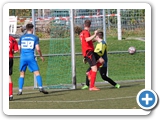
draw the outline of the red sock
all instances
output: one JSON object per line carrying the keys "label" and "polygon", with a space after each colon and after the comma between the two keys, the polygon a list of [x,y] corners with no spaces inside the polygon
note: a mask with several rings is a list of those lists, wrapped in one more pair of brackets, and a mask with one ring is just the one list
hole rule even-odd
{"label": "red sock", "polygon": [[97,70],[102,64],[98,62],[97,65]]}
{"label": "red sock", "polygon": [[13,95],[13,83],[9,83],[9,96]]}
{"label": "red sock", "polygon": [[88,80],[91,80],[91,76],[92,70],[91,70],[87,72]]}
{"label": "red sock", "polygon": [[91,71],[91,77],[90,84],[90,88],[93,88],[95,85],[96,76],[97,72]]}

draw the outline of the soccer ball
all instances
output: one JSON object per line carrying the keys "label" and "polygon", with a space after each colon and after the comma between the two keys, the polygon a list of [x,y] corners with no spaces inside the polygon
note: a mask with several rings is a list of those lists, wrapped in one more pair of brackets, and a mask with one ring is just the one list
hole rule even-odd
{"label": "soccer ball", "polygon": [[132,46],[128,48],[128,50],[129,54],[134,55],[132,54],[136,53],[136,48]]}

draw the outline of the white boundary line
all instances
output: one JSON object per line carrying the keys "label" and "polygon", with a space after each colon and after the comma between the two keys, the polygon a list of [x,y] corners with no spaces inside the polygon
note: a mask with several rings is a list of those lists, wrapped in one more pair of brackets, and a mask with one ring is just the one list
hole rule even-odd
{"label": "white boundary line", "polygon": [[[120,84],[123,83],[125,84],[139,82],[145,82],[145,79],[141,79],[137,80],[125,80],[115,81],[115,82]],[[106,87],[108,88],[108,84],[110,84],[106,81],[101,80],[103,81],[100,82],[96,82],[97,85],[107,85]],[[33,86],[27,86],[29,87],[25,87],[22,89],[33,89]],[[73,90],[71,89],[51,89],[54,90],[59,90],[57,91],[62,90]],[[85,82],[84,82],[82,83],[77,83],[77,87],[80,86],[82,86],[80,85],[84,83],[85,85]],[[17,90],[16,89],[18,90],[18,87],[14,87],[13,90]],[[45,85],[44,87],[46,87]],[[110,86],[109,85],[109,87],[110,87]]]}
{"label": "white boundary line", "polygon": [[[25,101],[27,100],[22,101],[16,100],[18,101],[10,101],[12,104],[12,102],[16,103],[19,102],[24,103],[22,102],[28,103],[32,103],[30,102],[36,103],[34,102],[39,103],[78,103],[87,102],[102,101],[112,100],[127,99],[136,98],[136,96],[124,96],[126,97],[122,97],[108,98],[96,99],[82,100],[64,101],[66,100],[62,101]],[[37,93],[40,91],[37,91],[33,92],[23,92],[24,94],[33,93]],[[109,85],[101,87],[99,88],[110,88],[113,86],[107,86]],[[142,85],[146,85],[144,84],[138,84],[141,86]],[[58,89],[54,89],[55,93],[57,90]],[[65,92],[65,90],[61,89],[63,90],[60,89],[60,90]],[[54,90],[52,89],[53,90],[48,90],[50,91]],[[16,94],[15,92],[14,94]]]}
{"label": "white boundary line", "polygon": [[[104,82],[96,82],[96,84],[101,85],[107,85],[105,86],[99,86],[99,88],[111,88],[114,86],[110,85],[111,84],[106,81],[102,81]],[[136,80],[138,81],[134,80],[129,80],[131,81],[115,81],[118,83],[123,83],[127,85],[129,84],[127,83],[132,83],[130,82],[134,83],[137,82],[135,83],[140,82],[145,82],[145,80]],[[56,91],[54,92],[58,91],[62,91],[71,90],[71,91],[75,89],[46,89],[49,91]],[[38,88],[37,91],[34,92],[23,92],[23,94],[34,93],[38,93],[39,92]],[[31,87],[25,87],[23,88],[24,90],[25,91],[25,89],[32,89],[33,91],[33,86]],[[81,86],[80,82],[79,84],[78,82],[77,86]],[[18,88],[14,88],[12,89],[17,90],[18,93]],[[14,92],[13,95],[14,95],[18,94]],[[138,84],[141,85],[145,85],[145,83],[143,84]],[[131,84],[128,85],[132,85],[133,84]]]}

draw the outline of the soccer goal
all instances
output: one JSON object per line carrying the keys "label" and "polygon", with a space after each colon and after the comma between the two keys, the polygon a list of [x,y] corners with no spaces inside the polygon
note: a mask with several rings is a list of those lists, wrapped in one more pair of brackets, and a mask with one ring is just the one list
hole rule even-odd
{"label": "soccer goal", "polygon": [[[50,39],[49,54],[50,54],[48,58],[48,65],[46,73],[46,80],[47,88],[66,89],[75,89],[76,87],[75,65],[75,58],[74,39],[73,35],[74,36],[73,17],[73,10],[63,10],[65,11],[57,10],[53,10],[51,15],[52,15],[53,20],[50,23],[50,34],[51,38]],[[67,23],[68,21],[68,25]]]}
{"label": "soccer goal", "polygon": [[[121,40],[128,35],[132,35],[136,32],[135,36],[139,35],[141,32],[140,36],[144,37],[144,32],[143,28],[136,28],[145,25],[142,24],[144,16],[144,10],[130,10],[110,9],[112,10],[106,9],[76,9],[72,10],[68,9],[52,9],[51,12],[50,18],[47,18],[50,20],[49,27],[50,35],[49,44],[48,51],[47,58],[46,81],[46,88],[49,89],[55,88],[56,89],[76,89],[78,83],[85,83],[85,73],[88,67],[88,65],[82,63],[83,58],[81,52],[81,46],[79,38],[76,34],[74,30],[75,26],[77,26],[83,29],[83,24],[86,19],[88,19],[92,22],[90,31],[93,35],[94,30],[101,29],[104,33],[104,39],[108,46],[108,74],[112,79],[116,81],[125,80],[129,81],[130,80],[135,80],[144,79],[145,73],[145,45],[144,41],[128,40]],[[136,54],[132,55],[128,54],[128,48],[131,46],[136,47]],[[98,73],[96,82],[102,82],[102,78],[101,78]],[[134,16],[129,16],[132,11]],[[33,85],[36,86],[36,81]],[[134,15],[139,15],[138,17]]]}
{"label": "soccer goal", "polygon": [[[46,88],[51,89],[51,88],[60,89],[76,89],[76,82],[77,84],[76,76],[76,61],[78,61],[79,60],[82,64],[82,59],[81,49],[79,41],[79,37],[74,34],[74,27],[76,26],[80,26],[83,30],[83,26],[84,20],[89,19],[91,20],[93,25],[92,25],[91,29],[92,33],[95,30],[104,28],[104,33],[106,34],[105,24],[105,10],[91,10],[92,14],[89,13],[82,17],[81,14],[82,12],[83,14],[83,10],[62,9],[61,9],[52,9],[51,12],[49,27],[50,34],[49,47],[48,59],[48,63],[46,73]],[[37,85],[36,80],[34,80],[34,86],[36,87]],[[76,55],[81,56],[80,58],[75,57]],[[85,76],[85,72],[82,72],[83,76]],[[77,66],[77,67],[81,67],[81,65]],[[105,37],[106,40],[106,36]]]}

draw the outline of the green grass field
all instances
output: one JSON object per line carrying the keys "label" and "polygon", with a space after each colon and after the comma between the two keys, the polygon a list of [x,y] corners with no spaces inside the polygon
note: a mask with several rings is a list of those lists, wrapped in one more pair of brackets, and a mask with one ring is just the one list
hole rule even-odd
{"label": "green grass field", "polygon": [[[108,74],[112,79],[116,81],[127,80],[135,80],[144,79],[145,75],[145,52],[142,52],[131,55],[127,53],[109,54],[108,55],[108,60],[109,58],[108,67]],[[55,78],[62,79],[60,82],[65,83],[66,80],[62,80],[66,77],[62,76],[62,74],[67,74],[68,80],[70,81],[70,85],[72,83],[71,78],[71,69],[70,67],[71,63],[67,63],[66,64],[65,59],[69,60],[68,59],[67,57],[59,58],[61,60],[57,61],[51,61],[51,57],[45,57],[45,62],[42,62],[38,56],[37,60],[40,68],[40,72],[42,76],[44,85],[48,84],[47,81],[48,77],[52,78],[53,76],[54,85],[57,80]],[[119,40],[118,41],[116,37],[108,37],[107,40],[108,48],[108,52],[115,51],[127,51],[130,46],[135,46],[137,50],[145,50],[145,43],[144,41],[132,40]],[[68,50],[67,46],[70,47],[70,40],[66,38],[67,39],[55,40],[40,40],[40,46],[43,54],[49,54],[53,53],[53,54],[58,52],[61,53],[68,53],[69,49]],[[76,55],[76,77],[77,83],[84,83],[85,81],[85,72],[89,66],[88,65],[83,63],[82,60],[83,59],[82,55]],[[14,61],[14,66],[12,78],[14,83],[14,87],[18,87],[19,69],[19,58],[15,58]],[[33,73],[30,73],[27,69],[25,80],[25,85],[23,86],[33,86],[33,82],[34,76],[33,78]],[[80,41],[78,37],[76,37],[75,42],[75,49],[76,53],[81,53],[81,48]],[[103,81],[100,76],[101,75],[97,74],[97,81],[101,82]],[[54,65],[53,70],[50,70],[51,65]],[[49,75],[53,73],[55,73],[55,75],[49,76]],[[17,57],[20,54],[16,54]],[[64,64],[62,67],[62,63]],[[59,77],[56,76],[59,75]]]}
{"label": "green grass field", "polygon": [[36,89],[31,88],[33,87],[25,87],[23,91],[23,95],[20,96],[16,95],[18,89],[16,87],[14,90],[14,100],[9,102],[9,109],[129,109],[140,109],[140,108],[137,103],[136,100],[137,93],[141,90],[145,88],[145,84],[144,81],[134,81],[126,82],[122,81],[118,83],[121,84],[121,88],[117,89],[106,83],[104,84],[96,83],[96,85],[102,90],[98,91],[80,90],[81,86],[78,86],[76,90],[64,90],[58,89],[60,90],[50,89],[47,91],[50,93],[45,95],[41,93]]}
{"label": "green grass field", "polygon": [[[108,55],[109,62],[108,63],[108,75],[115,81],[121,85],[121,89],[117,89],[102,80],[99,74],[97,74],[96,86],[102,90],[93,92],[88,90],[81,90],[81,83],[85,83],[85,73],[89,65],[82,62],[82,55],[76,55],[76,71],[77,89],[48,89],[45,87],[48,90],[49,94],[45,95],[41,93],[37,89],[33,89],[34,79],[33,73],[30,73],[28,69],[26,73],[24,88],[21,96],[16,95],[18,91],[19,66],[19,58],[14,59],[14,70],[12,77],[14,85],[14,100],[9,102],[9,109],[140,109],[136,101],[136,95],[140,90],[145,88],[145,52],[138,52],[133,55],[127,53],[122,53],[110,54],[110,52],[115,51],[127,51],[130,46],[135,46],[137,50],[145,50],[145,42],[136,40],[124,40],[118,41],[117,38],[111,37],[107,37],[108,50],[109,54]],[[71,58],[70,56],[54,56],[52,57],[45,57],[45,62],[42,62],[38,56],[37,60],[40,68],[40,72],[43,79],[43,85],[47,86],[51,84],[66,84],[64,83],[70,84],[72,83],[71,78],[71,63],[69,62]],[[70,43],[69,39],[66,39],[58,41],[44,40],[40,40],[40,46],[42,50],[43,54],[68,53],[69,51]],[[76,53],[81,53],[81,48],[79,38],[75,38],[75,47]],[[50,80],[48,84],[48,79],[52,79]],[[20,54],[16,54],[17,57]]]}

